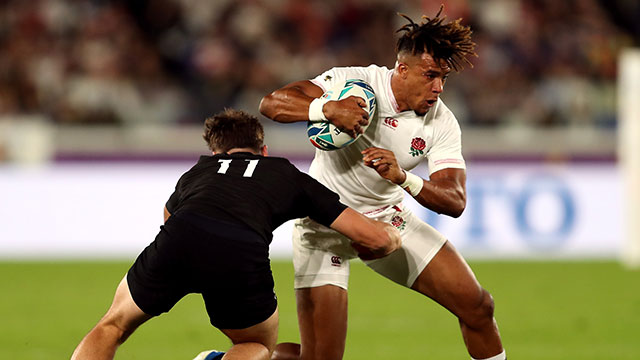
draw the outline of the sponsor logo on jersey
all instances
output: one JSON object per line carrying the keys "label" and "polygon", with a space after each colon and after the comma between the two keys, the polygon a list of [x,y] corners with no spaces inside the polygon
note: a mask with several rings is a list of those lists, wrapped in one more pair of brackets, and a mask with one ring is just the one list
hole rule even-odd
{"label": "sponsor logo on jersey", "polygon": [[425,140],[419,137],[414,137],[411,142],[409,154],[413,156],[413,157],[423,155],[425,151],[422,151],[426,148],[426,144]]}
{"label": "sponsor logo on jersey", "polygon": [[384,125],[394,130],[398,127],[398,120],[394,118],[390,117],[386,117],[383,122]]}
{"label": "sponsor logo on jersey", "polygon": [[331,259],[331,265],[334,266],[341,266],[342,262],[342,260],[340,256],[332,256]]}
{"label": "sponsor logo on jersey", "polygon": [[329,81],[333,78],[329,75],[328,75],[322,80],[327,81]]}
{"label": "sponsor logo on jersey", "polygon": [[404,229],[406,226],[406,222],[401,216],[397,215],[391,219],[391,224],[397,228],[399,230],[404,230]]}

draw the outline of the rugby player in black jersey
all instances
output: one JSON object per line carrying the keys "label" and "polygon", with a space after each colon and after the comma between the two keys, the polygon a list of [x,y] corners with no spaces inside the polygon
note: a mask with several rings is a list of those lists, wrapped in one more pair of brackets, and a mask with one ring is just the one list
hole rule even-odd
{"label": "rugby player in black jersey", "polygon": [[364,258],[375,258],[385,256],[400,246],[399,233],[393,226],[370,219],[340,203],[337,195],[309,176],[299,171],[287,159],[267,156],[267,147],[263,145],[264,131],[257,118],[241,111],[228,109],[205,120],[204,138],[214,156],[202,156],[196,165],[182,175],[165,207],[165,222],[156,238],[138,257],[117,288],[112,305],[102,319],[83,339],[73,353],[72,359],[112,359],[118,347],[142,324],[153,317],[169,311],[181,298],[190,293],[202,294],[211,323],[229,337],[234,345],[225,353],[207,353],[206,359],[269,359],[277,341],[278,319],[277,302],[273,289],[274,285],[268,255],[273,230],[288,220],[307,216],[348,236]]}

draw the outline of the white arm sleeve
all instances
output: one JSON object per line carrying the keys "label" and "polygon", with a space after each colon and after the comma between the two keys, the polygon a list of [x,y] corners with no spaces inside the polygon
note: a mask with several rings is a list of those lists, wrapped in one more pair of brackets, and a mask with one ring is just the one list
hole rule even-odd
{"label": "white arm sleeve", "polygon": [[465,169],[466,167],[464,159],[462,155],[461,142],[461,132],[459,124],[453,114],[449,112],[449,116],[444,117],[434,126],[434,143],[427,153],[429,172],[431,174],[437,171],[447,168],[456,168]]}
{"label": "white arm sleeve", "polygon": [[325,71],[325,72],[310,80],[314,84],[322,88],[324,92],[331,88],[340,81],[344,81],[348,79],[361,79],[370,82],[370,72],[366,71],[368,68],[360,67],[336,67]]}

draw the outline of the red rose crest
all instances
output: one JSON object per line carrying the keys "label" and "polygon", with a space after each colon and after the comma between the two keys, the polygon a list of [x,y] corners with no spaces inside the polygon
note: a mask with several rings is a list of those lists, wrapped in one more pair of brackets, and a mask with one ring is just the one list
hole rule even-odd
{"label": "red rose crest", "polygon": [[426,144],[425,140],[419,137],[417,137],[412,139],[411,143],[410,154],[415,157],[416,156],[422,155],[424,154],[423,150],[426,148]]}
{"label": "red rose crest", "polygon": [[391,220],[391,224],[400,230],[403,230],[405,226],[406,222],[404,220],[401,216],[395,215]]}

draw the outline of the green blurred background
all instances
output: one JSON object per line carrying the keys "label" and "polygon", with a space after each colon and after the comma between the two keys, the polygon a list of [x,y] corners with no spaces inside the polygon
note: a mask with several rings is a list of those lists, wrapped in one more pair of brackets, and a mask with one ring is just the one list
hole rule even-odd
{"label": "green blurred background", "polygon": [[[622,359],[634,360],[640,358],[640,324],[640,281],[637,272],[629,271],[614,262],[471,262],[472,266],[482,284],[493,293],[496,303],[496,314],[509,358],[520,359]],[[69,357],[76,345],[108,308],[115,288],[130,264],[123,262],[5,262],[0,265],[0,307],[2,323],[0,330],[0,359],[59,359]],[[383,279],[358,261],[353,263],[350,290],[349,329],[345,359],[468,359],[454,316],[430,300]],[[141,327],[120,349],[117,359],[190,359],[203,349],[228,349],[229,341],[210,325],[200,296],[190,295],[177,304],[171,312],[156,318]],[[286,261],[274,261],[273,266],[281,316],[280,341],[299,341],[292,286],[293,276],[292,265]]]}

